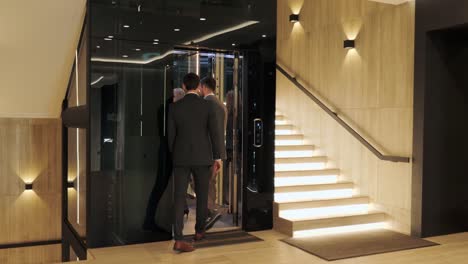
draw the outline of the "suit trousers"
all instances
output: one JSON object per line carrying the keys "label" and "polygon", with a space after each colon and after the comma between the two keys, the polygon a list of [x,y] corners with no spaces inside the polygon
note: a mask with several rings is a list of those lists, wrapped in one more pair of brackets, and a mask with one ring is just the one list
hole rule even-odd
{"label": "suit trousers", "polygon": [[201,233],[205,231],[205,224],[207,215],[208,191],[209,179],[211,175],[211,166],[176,166],[174,169],[174,210],[175,214],[174,229],[174,239],[177,241],[183,240],[184,214],[184,210],[186,202],[186,194],[190,176],[192,172],[195,183],[195,189],[197,202],[196,215],[196,222],[195,229],[197,233]]}

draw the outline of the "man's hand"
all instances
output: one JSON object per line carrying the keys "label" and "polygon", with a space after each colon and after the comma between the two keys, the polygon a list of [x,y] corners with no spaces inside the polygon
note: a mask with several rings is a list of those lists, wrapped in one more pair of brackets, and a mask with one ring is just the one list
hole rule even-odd
{"label": "man's hand", "polygon": [[216,174],[221,170],[222,166],[222,160],[215,160],[213,166],[213,170],[215,175]]}

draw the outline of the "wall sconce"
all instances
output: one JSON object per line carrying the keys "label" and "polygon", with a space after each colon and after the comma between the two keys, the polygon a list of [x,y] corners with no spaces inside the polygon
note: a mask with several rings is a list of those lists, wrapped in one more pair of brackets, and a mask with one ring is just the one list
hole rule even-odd
{"label": "wall sconce", "polygon": [[25,190],[32,190],[33,188],[33,183],[25,183]]}
{"label": "wall sconce", "polygon": [[291,23],[295,23],[299,22],[299,14],[292,14],[289,16],[289,20]]}
{"label": "wall sconce", "polygon": [[347,49],[351,49],[355,48],[355,40],[344,40],[344,48]]}
{"label": "wall sconce", "polygon": [[70,189],[75,188],[75,184],[74,181],[68,181],[67,184],[67,188]]}

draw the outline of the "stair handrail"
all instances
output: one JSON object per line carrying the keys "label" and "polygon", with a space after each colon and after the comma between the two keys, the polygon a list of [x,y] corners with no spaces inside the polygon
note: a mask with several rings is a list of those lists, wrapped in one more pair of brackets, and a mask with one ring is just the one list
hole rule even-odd
{"label": "stair handrail", "polygon": [[336,121],[344,128],[354,137],[369,150],[379,159],[385,161],[408,163],[412,160],[408,157],[404,157],[391,155],[385,155],[383,154],[355,130],[342,119],[338,115],[335,111],[331,110],[328,106],[312,93],[294,77],[290,75],[287,71],[280,66],[281,65],[276,64],[276,69],[282,74],[300,90],[312,100],[323,110],[331,117]]}

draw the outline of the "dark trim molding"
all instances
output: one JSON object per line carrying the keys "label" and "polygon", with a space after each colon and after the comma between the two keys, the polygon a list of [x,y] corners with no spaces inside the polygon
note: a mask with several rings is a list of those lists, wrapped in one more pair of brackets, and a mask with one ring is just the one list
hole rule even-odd
{"label": "dark trim molding", "polygon": [[39,246],[50,245],[61,244],[62,242],[62,240],[58,239],[56,240],[46,240],[40,241],[24,242],[18,243],[4,244],[0,244],[0,249],[10,249],[15,248],[30,247]]}
{"label": "dark trim molding", "polygon": [[338,115],[338,114],[330,109],[307,89],[303,85],[298,82],[296,78],[291,76],[287,71],[277,64],[276,66],[277,70],[281,73],[291,82],[299,89],[304,93],[321,108],[331,117],[336,121],[344,128],[354,137],[369,150],[377,157],[381,160],[387,161],[408,163],[412,160],[408,157],[391,156],[383,154],[379,151],[350,126],[342,119]]}

